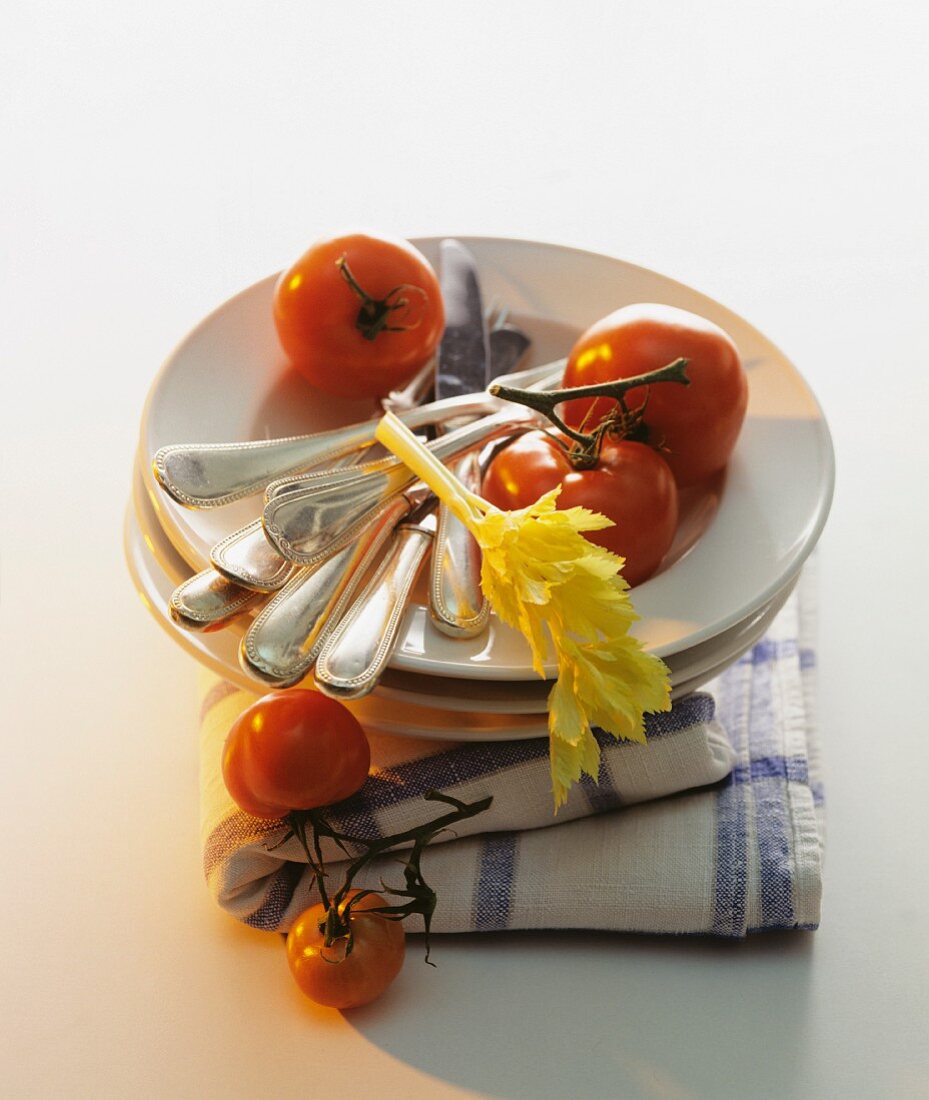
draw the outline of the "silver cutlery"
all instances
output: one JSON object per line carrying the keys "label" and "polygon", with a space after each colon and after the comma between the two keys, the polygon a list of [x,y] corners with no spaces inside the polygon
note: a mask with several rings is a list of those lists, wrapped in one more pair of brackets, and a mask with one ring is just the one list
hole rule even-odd
{"label": "silver cutlery", "polygon": [[435,369],[435,361],[433,357],[405,386],[388,394],[381,402],[382,409],[391,411],[398,415],[426,402],[427,398],[432,392]]}
{"label": "silver cutlery", "polygon": [[487,337],[490,349],[491,369],[493,378],[513,372],[520,361],[529,349],[531,342],[528,336],[517,327],[504,323],[500,327],[492,329]]}
{"label": "silver cutlery", "polygon": [[[451,637],[463,638],[474,637],[484,630],[489,620],[489,606],[481,587],[482,554],[479,545],[467,528],[444,507],[439,507],[437,525],[431,560],[429,584],[430,619],[439,631]],[[468,488],[476,492],[480,490],[481,472],[478,454],[472,451],[456,462],[453,469],[459,480]]]}
{"label": "silver cutlery", "polygon": [[266,683],[281,687],[291,686],[304,678],[314,663],[322,647],[340,620],[345,609],[385,543],[392,535],[397,522],[410,512],[415,502],[401,495],[378,524],[366,530],[359,540],[344,548],[316,567],[298,568],[292,577],[258,614],[243,638],[239,651],[240,664],[245,671]]}
{"label": "silver cutlery", "polygon": [[[311,467],[326,464],[339,457],[373,445],[377,417],[366,421],[327,431],[278,439],[208,444],[174,444],[159,448],[152,460],[153,475],[161,488],[177,502],[187,507],[209,508],[222,506],[261,491],[271,482]],[[503,407],[503,402],[483,391],[416,407],[398,415],[413,430],[455,418],[484,416]],[[538,367],[511,375],[511,384],[521,386],[529,385],[546,368]]]}
{"label": "silver cutlery", "polygon": [[359,698],[372,692],[391,657],[408,599],[423,562],[432,544],[436,525],[436,498],[430,493],[425,502],[418,507],[407,522],[400,523],[385,554],[367,585],[335,627],[316,660],[315,679],[321,691],[335,698]]}
{"label": "silver cutlery", "polygon": [[211,562],[215,570],[231,581],[258,592],[269,593],[279,590],[286,582],[294,565],[282,557],[265,536],[260,516],[259,517],[247,525],[234,532],[212,547],[210,555]]}
{"label": "silver cutlery", "polygon": [[[265,514],[222,540],[211,550],[211,566],[177,587],[169,610],[176,623],[190,630],[217,630],[245,613],[260,609],[240,644],[240,663],[253,677],[276,687],[296,684],[327,655],[318,679],[323,691],[352,698],[372,691],[390,656],[413,584],[439,527],[444,546],[442,580],[432,599],[460,634],[479,623],[472,606],[479,588],[480,551],[465,528],[452,534],[436,519],[436,499],[391,455],[348,469],[373,447],[376,419],[321,433],[244,443],[175,445],[161,448],[152,459],[156,481],[174,499],[187,507],[219,507],[266,489]],[[490,332],[483,322],[464,337],[481,339],[480,370],[461,371],[455,387],[442,378],[431,403],[417,405],[434,385],[438,363],[430,362],[411,382],[382,401],[414,430],[437,425],[453,429],[431,447],[443,461],[463,453],[458,473],[479,487],[476,447],[536,419],[527,409],[517,409],[481,389],[494,377],[506,373],[515,386],[545,388],[561,378],[563,361],[518,372],[513,371],[530,340],[499,313]],[[353,599],[389,540],[390,545],[360,597]]]}
{"label": "silver cutlery", "polygon": [[[266,537],[260,515],[256,520],[232,533],[211,548],[210,557],[213,568],[232,582],[260,592],[270,593],[278,590],[287,582],[294,565],[282,557]],[[361,452],[355,452],[335,461],[329,469],[353,467],[361,456]]]}
{"label": "silver cutlery", "polygon": [[257,604],[264,597],[261,593],[236,585],[211,568],[195,575],[177,587],[172,594],[169,604],[169,612],[173,621],[185,629],[195,631],[209,631],[219,629]]}
{"label": "silver cutlery", "polygon": [[[265,532],[282,556],[297,563],[310,565],[322,559],[336,547],[347,544],[370,522],[384,502],[413,483],[416,476],[399,460],[391,457],[346,471],[306,476],[300,488],[295,485],[283,495],[275,495],[273,486],[269,488],[263,519]],[[514,430],[541,423],[541,415],[522,406],[512,406],[502,411],[469,424],[427,445],[439,461],[448,461]]]}

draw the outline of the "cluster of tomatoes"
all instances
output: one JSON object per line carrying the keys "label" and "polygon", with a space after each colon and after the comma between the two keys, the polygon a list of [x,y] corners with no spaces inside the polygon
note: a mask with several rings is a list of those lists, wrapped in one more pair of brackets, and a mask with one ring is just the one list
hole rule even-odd
{"label": "cluster of tomatoes", "polygon": [[654,575],[673,543],[678,521],[678,490],[710,481],[727,465],[744,418],[748,395],[747,378],[734,343],[719,326],[697,315],[668,305],[635,304],[617,310],[584,332],[571,350],[564,375],[564,390],[618,382],[655,372],[679,359],[685,360],[686,385],[668,381],[630,388],[620,402],[604,396],[565,401],[561,407],[562,424],[590,440],[586,447],[556,431],[535,431],[521,436],[494,456],[483,481],[483,496],[503,509],[528,507],[543,494],[560,485],[559,507],[583,506],[613,519],[614,526],[586,536],[625,559],[623,576],[632,587]]}
{"label": "cluster of tomatoes", "polygon": [[[290,821],[297,830],[298,814],[341,802],[360,789],[368,775],[371,749],[363,729],[347,707],[315,691],[292,689],[269,694],[242,712],[227,736],[221,766],[226,787],[234,801],[246,812],[258,818]],[[329,903],[316,903],[297,917],[287,936],[287,959],[294,978],[301,990],[317,1004],[341,1009],[366,1004],[382,994],[401,970],[405,954],[405,932],[400,922],[369,910],[388,907],[384,897],[374,893],[348,890]],[[329,913],[334,905],[335,921]]]}
{"label": "cluster of tomatoes", "polygon": [[[564,378],[565,389],[625,379],[655,371],[676,359],[685,358],[688,386],[666,383],[641,386],[624,396],[619,417],[615,400],[605,397],[566,401],[562,407],[563,425],[596,439],[594,459],[558,430],[535,431],[517,437],[496,454],[486,471],[482,493],[491,503],[506,509],[523,508],[561,484],[560,507],[581,505],[613,519],[615,526],[587,536],[625,559],[623,574],[630,586],[642,583],[657,570],[673,542],[678,520],[678,490],[708,481],[726,467],[746,412],[748,385],[735,344],[719,326],[697,315],[666,305],[628,305],[603,318],[581,335],[570,352]],[[329,394],[379,397],[404,384],[431,358],[442,336],[444,313],[438,280],[427,260],[410,244],[357,234],[318,242],[281,276],[275,291],[274,314],[280,340],[292,363],[318,388]]]}

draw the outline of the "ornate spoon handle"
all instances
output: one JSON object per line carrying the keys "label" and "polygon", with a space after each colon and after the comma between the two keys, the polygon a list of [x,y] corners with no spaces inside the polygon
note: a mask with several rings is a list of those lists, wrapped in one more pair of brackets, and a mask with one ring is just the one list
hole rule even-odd
{"label": "ornate spoon handle", "polygon": [[[160,448],[152,459],[154,476],[161,487],[181,505],[196,508],[210,508],[225,505],[262,490],[269,482],[373,444],[376,419],[324,432],[278,439],[214,444],[175,444]],[[400,414],[404,424],[414,429],[464,416],[482,416],[502,407],[501,402],[482,391],[423,405]],[[517,386],[529,386],[541,376],[552,373],[550,364],[510,375],[508,381]]]}
{"label": "ornate spoon handle", "polygon": [[[336,698],[360,698],[374,689],[391,656],[397,640],[400,623],[413,585],[432,542],[435,528],[435,513],[431,510],[419,523],[400,524],[386,553],[368,584],[336,626],[317,659],[315,677],[321,691]],[[434,497],[429,507],[435,508]]]}

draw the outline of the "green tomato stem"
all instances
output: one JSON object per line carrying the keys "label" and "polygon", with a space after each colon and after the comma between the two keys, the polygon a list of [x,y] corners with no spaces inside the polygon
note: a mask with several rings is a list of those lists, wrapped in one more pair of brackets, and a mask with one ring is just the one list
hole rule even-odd
{"label": "green tomato stem", "polygon": [[561,431],[582,448],[581,459],[588,460],[596,455],[603,434],[599,427],[589,434],[570,428],[555,411],[556,407],[565,401],[592,397],[606,397],[615,399],[625,412],[625,394],[633,388],[667,382],[690,385],[685,369],[689,361],[685,358],[679,358],[658,369],[628,378],[578,387],[547,391],[524,390],[497,383],[488,388],[492,395],[521,404],[542,413]]}
{"label": "green tomato stem", "polygon": [[410,305],[409,298],[402,296],[404,291],[418,292],[424,300],[428,296],[422,288],[412,284],[401,284],[391,289],[383,299],[376,299],[360,286],[343,255],[336,261],[336,265],[348,285],[362,303],[355,324],[356,328],[366,340],[373,341],[382,332],[404,332],[416,327],[419,322],[407,325],[392,325],[388,323],[396,311],[408,309]]}
{"label": "green tomato stem", "polygon": [[[405,889],[382,888],[388,893],[407,900],[396,904],[373,907],[364,911],[381,914],[385,919],[400,920],[417,912],[422,918],[424,926],[426,961],[429,962],[429,930],[437,899],[434,891],[423,878],[420,862],[423,851],[438,833],[461,821],[485,811],[492,803],[492,795],[468,804],[439,791],[429,790],[423,796],[425,800],[446,803],[452,810],[430,821],[395,834],[371,840],[341,833],[330,825],[322,809],[294,810],[283,818],[303,849],[319,890],[325,917],[319,928],[324,934],[325,947],[340,939],[346,939],[345,955],[350,954],[352,947],[351,915],[353,906],[374,891],[362,890],[353,898],[346,900],[358,872],[373,859],[403,844],[413,843],[404,863]],[[330,838],[345,851],[348,844],[365,849],[350,861],[342,884],[330,899],[325,886],[326,871],[321,852],[322,837]],[[314,856],[307,838],[308,824],[312,829]]]}

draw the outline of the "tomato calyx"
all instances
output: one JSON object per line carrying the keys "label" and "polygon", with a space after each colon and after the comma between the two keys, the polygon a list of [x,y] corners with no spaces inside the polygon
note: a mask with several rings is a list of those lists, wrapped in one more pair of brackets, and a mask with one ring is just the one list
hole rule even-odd
{"label": "tomato calyx", "polygon": [[410,298],[403,295],[411,292],[419,294],[425,303],[428,297],[424,288],[411,284],[401,284],[392,288],[383,298],[377,299],[370,295],[360,286],[352,272],[344,254],[335,262],[341,275],[359,299],[361,304],[354,326],[366,340],[374,341],[381,332],[405,332],[416,328],[420,323],[419,319],[412,319],[411,323],[401,324],[389,324],[397,313],[397,320],[408,317],[412,306]]}
{"label": "tomato calyx", "polygon": [[[573,442],[568,448],[559,442],[573,468],[578,470],[594,468],[597,464],[603,439],[608,434],[616,438],[640,442],[650,442],[648,428],[644,417],[649,398],[638,408],[631,411],[625,401],[625,393],[636,387],[669,382],[685,385],[691,384],[685,370],[689,361],[685,358],[678,358],[662,367],[633,377],[578,387],[547,391],[530,391],[495,383],[488,389],[491,394],[526,406],[544,414],[556,428]],[[563,402],[586,397],[608,397],[616,400],[616,405],[590,432],[569,427],[554,409]]]}
{"label": "tomato calyx", "polygon": [[[352,913],[355,906],[374,891],[367,890],[354,891],[353,883],[361,870],[375,858],[405,844],[413,845],[404,855],[404,888],[393,888],[381,883],[382,891],[402,900],[394,904],[364,908],[365,913],[377,914],[389,920],[401,921],[412,914],[420,914],[424,927],[425,961],[431,965],[429,936],[432,918],[437,904],[437,895],[422,876],[421,859],[425,847],[441,832],[466,819],[485,811],[492,803],[492,795],[468,804],[442,792],[430,790],[423,794],[424,800],[444,803],[452,809],[430,821],[397,833],[374,839],[357,837],[340,832],[330,822],[322,809],[293,810],[283,818],[289,829],[280,843],[294,836],[300,844],[316,881],[325,915],[319,926],[326,949],[343,940],[344,950],[342,955],[326,960],[335,963],[348,956],[353,949]],[[342,884],[330,896],[326,882],[327,874],[321,848],[322,838],[332,840],[346,855],[350,854],[349,845],[364,850],[350,859]]]}

